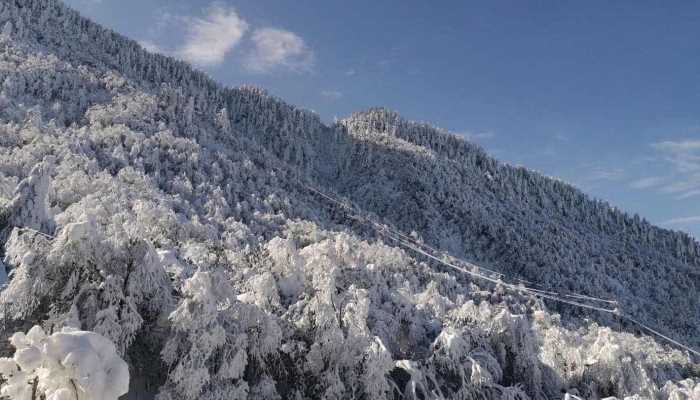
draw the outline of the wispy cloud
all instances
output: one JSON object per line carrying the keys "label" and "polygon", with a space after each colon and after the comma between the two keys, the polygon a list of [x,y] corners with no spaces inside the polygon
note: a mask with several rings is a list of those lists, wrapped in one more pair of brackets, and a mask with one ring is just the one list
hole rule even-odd
{"label": "wispy cloud", "polygon": [[165,53],[164,49],[163,49],[158,45],[154,42],[147,40],[143,40],[138,43],[143,47],[143,48],[150,52],[155,53]]}
{"label": "wispy cloud", "polygon": [[476,132],[470,131],[464,131],[457,134],[463,136],[466,140],[471,141],[479,141],[492,139],[495,137],[495,133],[492,131],[480,131]]}
{"label": "wispy cloud", "polygon": [[684,193],[676,197],[680,200],[687,199],[693,197],[700,196],[700,189],[694,189],[696,190],[691,190]]}
{"label": "wispy cloud", "polygon": [[343,93],[339,91],[335,90],[323,90],[322,92],[321,90],[321,95],[325,98],[333,101],[341,99],[343,97]]}
{"label": "wispy cloud", "polygon": [[392,58],[384,58],[386,59],[382,59],[377,62],[378,66],[382,68],[386,68],[390,66],[394,61],[394,59]]}
{"label": "wispy cloud", "polygon": [[591,169],[589,173],[585,178],[585,180],[593,182],[606,181],[619,181],[625,177],[625,171],[621,168],[615,168],[617,167],[609,168],[600,166],[596,166]]}
{"label": "wispy cloud", "polygon": [[387,72],[397,72],[392,68],[399,61],[399,57],[404,50],[407,49],[406,45],[394,45],[384,52],[382,57],[376,61],[376,65],[378,68]]}
{"label": "wispy cloud", "polygon": [[239,16],[235,9],[219,4],[214,4],[208,8],[207,15],[201,18],[189,17],[180,18],[185,24],[187,33],[185,43],[173,53],[177,56],[196,65],[205,66],[214,66],[223,63],[227,54],[238,45],[248,28],[248,23]]}
{"label": "wispy cloud", "polygon": [[646,178],[637,182],[637,189],[658,188],[656,189],[663,193],[674,195],[676,199],[685,199],[700,195],[700,140],[665,141],[652,144],[652,146],[659,154],[674,170],[674,174],[666,178]]}
{"label": "wispy cloud", "polygon": [[646,177],[634,181],[629,184],[629,187],[635,189],[647,189],[651,188],[656,187],[664,183],[668,179],[664,177]]}
{"label": "wispy cloud", "polygon": [[688,193],[693,192],[700,188],[700,174],[691,174],[684,176],[679,176],[669,183],[668,183],[661,188],[662,192],[676,195],[685,198]]}
{"label": "wispy cloud", "polygon": [[553,139],[559,142],[567,142],[571,140],[571,136],[565,133],[560,132],[553,135],[552,136]]}
{"label": "wispy cloud", "polygon": [[684,141],[666,141],[653,144],[652,146],[663,154],[666,160],[670,162],[676,167],[678,171],[687,173],[690,172],[700,172],[700,140],[686,140]]}
{"label": "wispy cloud", "polygon": [[103,0],[77,0],[76,2],[82,5],[87,6],[98,6],[102,4],[103,2]]}
{"label": "wispy cloud", "polygon": [[681,225],[700,224],[700,216],[689,216],[691,217],[687,217],[675,218],[662,222],[662,225]]}
{"label": "wispy cloud", "polygon": [[268,72],[278,67],[283,67],[287,69],[299,72],[310,71],[314,63],[314,54],[301,37],[292,32],[280,29],[270,28],[263,28],[255,31],[252,36],[253,49],[247,54],[244,65],[247,69],[254,72]]}

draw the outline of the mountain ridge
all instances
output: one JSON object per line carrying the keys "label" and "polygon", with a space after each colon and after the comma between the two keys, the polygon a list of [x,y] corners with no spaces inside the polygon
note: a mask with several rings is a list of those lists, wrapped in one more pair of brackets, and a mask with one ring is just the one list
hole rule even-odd
{"label": "mountain ridge", "polygon": [[[219,84],[204,73],[175,58],[159,54],[152,53],[144,49],[135,41],[109,29],[103,28],[82,17],[75,11],[62,5],[59,0],[52,0],[46,1],[38,0],[36,1],[18,1],[18,3],[27,4],[29,8],[34,7],[43,11],[52,9],[60,17],[62,12],[68,12],[68,18],[74,18],[80,21],[77,25],[84,24],[97,32],[101,30],[115,40],[124,41],[141,53],[148,55],[155,60],[175,64],[183,70],[171,76],[169,81],[178,79],[179,75],[193,74],[193,82],[200,84],[211,90],[216,87],[214,97],[221,94],[218,92],[249,93],[248,100],[257,98],[263,102],[274,104],[288,113],[293,113],[302,118],[315,129],[333,127],[323,124],[319,116],[312,112],[290,104],[278,97],[270,95],[265,89],[251,86],[245,86],[237,88],[228,88]],[[346,125],[355,118],[370,114],[374,111],[380,110],[399,126],[406,126],[410,129],[395,130],[395,134],[400,134],[413,133],[416,127],[425,132],[429,132],[428,136],[439,135],[446,135],[446,141],[451,145],[455,145],[461,150],[466,147],[464,154],[469,154],[479,148],[480,156],[489,159],[489,163],[510,167],[510,165],[493,159],[475,144],[439,128],[433,126],[425,122],[416,122],[403,118],[398,112],[382,107],[374,107],[364,111],[356,112],[346,118],[341,119],[339,125]],[[523,168],[525,173],[533,173],[547,179],[551,179],[555,184],[559,182],[577,191],[579,196],[586,197],[592,201],[597,201],[615,210],[620,209],[609,205],[603,200],[595,200],[570,184],[529,169]],[[656,227],[655,228],[682,236],[685,241],[692,238],[683,232]],[[113,68],[126,64],[117,62],[106,63],[104,57],[96,58]],[[619,210],[625,219],[642,218],[631,215],[624,211]],[[9,16],[3,16],[4,26],[11,22]],[[423,145],[420,140],[414,139],[408,141],[418,145]],[[108,54],[117,53],[114,49],[108,48],[104,51]],[[250,122],[244,118],[235,122]],[[63,41],[57,48],[61,45],[71,42]],[[693,240],[698,248],[700,243]],[[447,155],[451,156],[448,148]],[[44,16],[40,18],[50,18]]]}
{"label": "mountain ridge", "polygon": [[[93,23],[54,0],[18,0],[0,3],[0,83],[0,179],[1,197],[14,198],[3,225],[3,248],[11,279],[0,295],[4,337],[35,322],[51,328],[73,322],[111,338],[134,372],[133,398],[185,399],[204,398],[320,398],[425,397],[528,398],[552,398],[563,390],[587,396],[671,396],[697,377],[691,357],[630,334],[636,328],[600,315],[595,320],[620,332],[589,322],[592,315],[447,273],[437,265],[400,250],[295,182],[309,182],[347,199],[376,220],[416,236],[441,249],[510,275],[545,284],[546,288],[620,297],[623,308],[646,322],[662,324],[662,331],[692,343],[698,343],[698,244],[688,236],[664,230],[593,200],[568,184],[495,161],[476,145],[425,124],[408,122],[392,111],[371,109],[327,126],[319,117],[251,87],[227,89],[180,61],[146,52],[136,43]],[[31,225],[56,239],[18,230]]]}
{"label": "mountain ridge", "polygon": [[[205,75],[172,58],[148,53],[135,42],[127,39],[127,51],[116,52],[116,42],[123,40],[122,36],[93,24],[75,12],[61,7],[58,1],[21,1],[30,12],[21,13],[18,22],[32,16],[40,22],[53,18],[66,18],[67,23],[55,24],[71,32],[71,26],[84,26],[95,38],[106,37],[102,53],[89,52],[86,58],[88,63],[98,61],[110,67],[133,65],[124,54],[140,54],[133,60],[139,66],[139,57],[144,58],[143,67],[131,69],[131,74],[144,77],[147,83],[150,77],[166,78],[153,65],[168,65],[168,82],[181,81],[181,87],[187,87],[198,94],[182,100],[175,115],[184,114],[186,121],[196,113],[212,114],[216,111],[207,104],[223,103],[236,132],[250,138],[288,164],[292,171],[298,167],[307,174],[326,183],[340,179],[344,167],[350,162],[347,158],[336,162],[319,156],[323,154],[347,155],[353,153],[347,149],[364,145],[363,136],[354,124],[358,121],[373,123],[379,132],[393,124],[402,127],[393,131],[392,135],[420,147],[426,144],[428,149],[439,147],[448,154],[452,151],[459,161],[472,168],[482,168],[486,174],[468,178],[477,190],[488,188],[482,195],[503,202],[503,194],[494,189],[496,180],[487,178],[502,173],[514,183],[506,186],[518,196],[517,189],[533,181],[529,186],[544,190],[546,194],[535,199],[542,208],[552,205],[565,218],[575,218],[579,221],[586,220],[587,214],[576,215],[576,204],[590,204],[594,214],[603,214],[604,222],[598,222],[603,228],[612,227],[606,234],[621,235],[631,226],[642,240],[662,240],[662,247],[675,250],[677,258],[688,259],[697,269],[700,262],[699,244],[684,234],[661,229],[611,207],[604,202],[590,201],[588,196],[574,187],[538,174],[503,164],[490,157],[477,146],[426,124],[407,121],[397,113],[381,109],[372,109],[345,119],[339,125],[351,129],[339,131],[322,123],[317,115],[288,104],[260,89],[251,87],[230,89],[222,87]],[[51,35],[36,33],[31,38],[40,42],[45,41],[59,52],[67,44],[66,52],[72,57],[83,52],[75,52],[70,41],[55,43],[50,41]],[[458,244],[445,248],[461,256],[470,256]],[[359,200],[341,188],[330,185],[340,195],[348,194],[350,200]],[[383,217],[388,210],[386,204],[380,210],[366,209]],[[700,331],[696,328],[689,338],[700,341]],[[470,218],[457,209],[457,222]],[[429,241],[436,244],[445,239],[436,234]],[[520,274],[525,266],[503,271]],[[417,230],[421,232],[431,231],[424,222]],[[73,34],[77,40],[86,41],[85,34]],[[686,268],[683,272],[693,277],[695,270]],[[401,227],[410,231],[417,229],[404,223]],[[530,281],[538,277],[531,274],[523,276]],[[20,26],[34,26],[29,22],[19,22]],[[474,261],[487,262],[491,260],[478,258]],[[323,173],[319,176],[313,176],[317,170]],[[382,148],[372,143],[370,148]],[[528,200],[527,196],[520,195],[520,199]],[[494,230],[490,236],[501,234]],[[623,242],[624,247],[635,246]],[[482,226],[476,229],[494,229]]]}

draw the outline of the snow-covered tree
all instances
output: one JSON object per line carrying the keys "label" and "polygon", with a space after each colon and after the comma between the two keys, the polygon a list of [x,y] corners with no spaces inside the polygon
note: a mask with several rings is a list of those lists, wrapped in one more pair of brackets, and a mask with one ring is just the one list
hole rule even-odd
{"label": "snow-covered tree", "polygon": [[[53,332],[62,326],[91,331],[114,343],[115,352],[132,368],[132,393],[172,400],[245,398],[258,399],[334,398],[497,399],[592,398],[692,398],[697,392],[700,371],[691,355],[667,347],[608,315],[540,300],[506,286],[474,280],[406,248],[367,220],[408,233],[406,239],[448,261],[458,256],[505,274],[505,280],[521,278],[555,291],[572,291],[619,300],[621,309],[673,337],[699,344],[699,244],[684,234],[664,230],[589,197],[564,182],[497,162],[474,144],[424,123],[413,123],[386,109],[372,109],[326,126],[316,114],[294,107],[256,87],[225,88],[183,62],[144,51],[139,45],[85,19],[56,0],[0,1],[0,222],[0,252],[8,280],[0,285],[0,352],[11,334],[38,324]],[[309,189],[310,185],[343,200],[344,208]]]}
{"label": "snow-covered tree", "polygon": [[4,382],[0,386],[0,395],[15,400],[34,400],[38,399],[57,400],[116,400],[129,391],[129,374],[128,365],[119,356],[113,343],[106,338],[93,332],[81,331],[71,328],[64,328],[59,332],[47,335],[40,326],[35,326],[26,333],[18,332],[12,335],[10,341],[15,350],[14,358],[0,358],[0,376]]}

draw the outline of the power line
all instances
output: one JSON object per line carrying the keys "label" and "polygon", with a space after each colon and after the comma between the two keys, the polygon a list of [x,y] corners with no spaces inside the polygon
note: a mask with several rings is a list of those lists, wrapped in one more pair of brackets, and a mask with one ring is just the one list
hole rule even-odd
{"label": "power line", "polygon": [[697,351],[684,344],[677,341],[657,331],[637,320],[628,315],[624,314],[619,314],[620,317],[629,321],[641,327],[651,333],[666,340],[667,341],[680,347],[694,354],[700,358],[700,352]]}
{"label": "power line", "polygon": [[[612,314],[639,326],[648,332],[695,355],[700,357],[700,352],[657,331],[624,313],[620,310],[618,301],[598,298],[578,293],[559,293],[554,291],[542,290],[529,287],[522,284],[518,285],[502,281],[504,274],[486,269],[452,256],[445,252],[439,251],[397,230],[373,221],[369,218],[362,215],[361,211],[315,188],[309,186],[298,180],[300,185],[346,210],[350,211],[356,219],[366,222],[381,236],[391,239],[399,244],[441,264],[468,275],[521,293],[523,292],[539,298],[550,300],[574,306]],[[484,270],[496,274],[498,279],[459,266],[438,257],[428,252],[441,253],[451,259],[465,264],[477,271]],[[569,300],[560,297],[601,302],[617,306],[612,309],[586,304],[579,301]],[[521,281],[536,285],[532,283],[521,279]]]}
{"label": "power line", "polygon": [[[488,271],[498,275],[499,279],[495,279],[463,268],[443,260],[419,248],[421,246],[438,254],[438,251],[429,246],[416,241],[411,237],[389,227],[375,222],[368,218],[361,215],[359,210],[317,189],[299,182],[303,186],[344,209],[357,214],[356,217],[367,222],[380,234],[388,237],[418,252],[427,257],[452,268],[475,277],[486,280],[492,283],[520,291],[524,290],[515,285],[504,282],[500,278],[505,276],[503,274],[489,270]],[[556,297],[561,295],[556,292],[546,292],[536,289],[525,287],[524,291],[536,296],[572,305],[578,305],[582,307],[604,311],[612,314],[614,310],[591,306],[575,301],[566,300]],[[616,301],[601,299],[590,296],[578,294],[564,295],[564,296],[574,298],[606,302],[606,303],[617,304]],[[486,270],[469,262],[459,260],[478,270]],[[392,233],[397,236],[387,235],[387,232]],[[450,257],[458,260],[460,259],[450,256]]]}
{"label": "power line", "polygon": [[[559,302],[584,308],[592,309],[609,313],[616,314],[618,309],[609,309],[593,306],[578,302],[562,299],[555,296],[557,295],[550,295],[536,289],[532,289],[524,286],[521,287],[516,285],[505,282],[499,279],[497,280],[475,272],[467,270],[442,260],[417,248],[409,243],[404,242],[403,245],[425,256],[452,268],[475,277],[489,281],[497,285],[501,285],[512,290],[519,292],[523,292],[542,298],[548,299]],[[400,239],[392,238],[395,240],[400,241]]]}
{"label": "power line", "polygon": [[20,231],[25,231],[34,233],[45,237],[49,239],[49,240],[53,240],[54,238],[55,237],[31,228],[25,227],[19,227],[21,228],[16,228]]}
{"label": "power line", "polygon": [[[419,248],[421,247],[433,253],[441,253],[446,255],[451,259],[456,261],[478,271],[486,271],[494,275],[498,276],[498,280],[478,274],[474,275],[493,282],[498,282],[506,284],[500,279],[506,277],[502,273],[481,267],[448,254],[437,250],[428,245],[418,241],[411,237],[401,232],[386,225],[377,223],[362,215],[361,211],[334,197],[325,193],[318,189],[305,184],[299,180],[300,185],[330,201],[331,202],[355,214],[353,217],[364,221],[372,226],[379,235],[386,235],[386,231],[401,238],[407,243]],[[545,291],[551,295],[568,297],[592,301],[598,301],[617,305],[617,301],[598,298],[586,295],[575,293],[562,293],[551,291]],[[432,255],[427,254],[425,251],[420,251],[425,255],[441,263],[446,264],[453,268],[457,268],[463,272],[468,270],[446,262]],[[537,289],[528,288],[529,290],[545,292]],[[511,284],[508,284],[513,287],[517,287]],[[392,238],[394,241],[398,238]]]}

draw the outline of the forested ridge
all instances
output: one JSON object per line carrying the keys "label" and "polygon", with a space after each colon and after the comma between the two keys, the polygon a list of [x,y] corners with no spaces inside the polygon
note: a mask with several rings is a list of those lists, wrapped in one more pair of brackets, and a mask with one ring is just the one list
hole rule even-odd
{"label": "forested ridge", "polygon": [[693,356],[609,315],[551,302],[448,271],[439,264],[395,244],[311,190],[309,185],[344,199],[366,216],[445,252],[551,290],[615,299],[627,314],[690,346],[700,346],[700,247],[689,235],[655,227],[638,216],[631,216],[556,179],[496,161],[476,145],[427,124],[406,121],[396,113],[378,107],[330,124],[255,87],[225,88],[181,61],[144,51],[137,43],[89,21],[55,0],[5,0],[0,2],[0,214],[2,355],[10,355],[9,335],[40,324],[48,334],[65,326],[94,332],[112,341],[132,374],[129,398],[158,400],[309,398],[368,399],[381,398],[542,399],[563,398],[566,393],[584,398],[700,398],[700,370]]}

